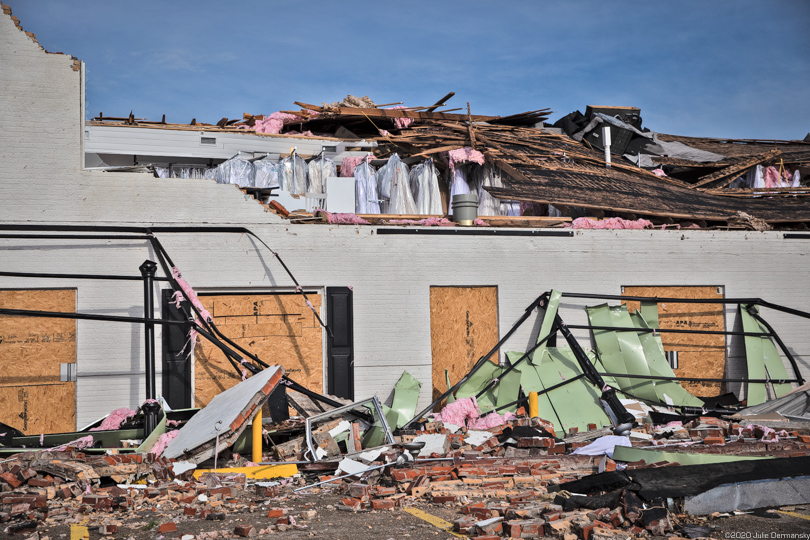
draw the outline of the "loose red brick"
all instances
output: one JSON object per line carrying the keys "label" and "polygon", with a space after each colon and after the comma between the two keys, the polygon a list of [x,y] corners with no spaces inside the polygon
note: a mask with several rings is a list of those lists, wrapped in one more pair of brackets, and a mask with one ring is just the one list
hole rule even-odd
{"label": "loose red brick", "polygon": [[359,482],[354,482],[349,487],[349,495],[354,498],[360,498],[369,495],[371,491],[371,487],[367,484]]}
{"label": "loose red brick", "polygon": [[[267,517],[270,518],[278,518],[282,517],[286,514],[285,513],[284,509],[278,508],[271,508],[268,512]],[[347,504],[345,503],[346,499],[344,499],[344,504]]]}
{"label": "loose red brick", "polygon": [[454,503],[459,499],[455,496],[432,496],[432,502],[437,504],[441,504]]}
{"label": "loose red brick", "polygon": [[394,508],[395,504],[395,501],[388,499],[376,499],[372,501],[372,509],[378,510]]}
{"label": "loose red brick", "polygon": [[159,533],[163,533],[176,532],[177,530],[176,524],[173,522],[166,522],[168,523],[164,523],[158,527],[157,532]]}
{"label": "loose red brick", "polygon": [[402,469],[398,470],[393,470],[391,474],[393,479],[398,482],[402,482],[407,480],[416,478],[419,474],[419,472],[415,470],[411,469]]}
{"label": "loose red brick", "polygon": [[189,516],[195,516],[197,513],[197,509],[192,507],[188,507],[184,508],[184,515]]}
{"label": "loose red brick", "polygon": [[707,445],[723,445],[725,442],[724,438],[719,436],[717,437],[707,437],[703,439],[703,443]]}
{"label": "loose red brick", "polygon": [[234,529],[234,533],[238,536],[245,537],[249,537],[256,536],[257,532],[254,526],[248,525],[237,525]]}
{"label": "loose red brick", "polygon": [[10,472],[0,473],[0,476],[3,480],[14,488],[19,487],[23,482],[19,479],[18,479],[16,475]]}

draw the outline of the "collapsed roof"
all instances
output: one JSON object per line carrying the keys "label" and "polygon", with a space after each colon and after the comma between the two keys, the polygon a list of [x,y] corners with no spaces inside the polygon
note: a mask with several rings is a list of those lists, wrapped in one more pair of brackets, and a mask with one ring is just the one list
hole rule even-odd
{"label": "collapsed roof", "polygon": [[[543,124],[551,112],[547,108],[506,116],[472,115],[468,102],[465,113],[455,109],[442,109],[453,95],[452,91],[431,106],[405,107],[399,104],[377,105],[367,97],[349,96],[341,102],[318,105],[296,102],[301,110],[276,112],[269,116],[245,114],[241,120],[221,119],[216,126],[193,122],[187,127],[279,135],[325,137],[352,140],[365,139],[376,142],[374,158],[388,158],[396,153],[408,165],[431,157],[444,172],[452,167],[447,152],[467,148],[482,154],[484,160],[505,172],[504,186],[481,186],[497,199],[552,205],[564,214],[653,218],[661,225],[679,220],[744,228],[766,229],[775,226],[805,228],[810,218],[808,175],[810,168],[810,143],[801,141],[712,139],[668,135],[641,130],[640,110],[630,107],[588,107],[584,116],[577,111],[560,119],[552,129]],[[126,118],[95,117],[94,125],[153,125],[130,116]],[[614,144],[603,144],[604,130],[608,130]]]}

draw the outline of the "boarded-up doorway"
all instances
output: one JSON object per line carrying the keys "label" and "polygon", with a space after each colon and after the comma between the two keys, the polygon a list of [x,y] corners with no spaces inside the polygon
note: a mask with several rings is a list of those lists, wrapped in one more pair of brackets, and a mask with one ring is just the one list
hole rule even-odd
{"label": "boarded-up doorway", "polygon": [[[315,392],[323,393],[323,341],[321,328],[311,309],[307,305],[301,294],[274,294],[200,295],[201,302],[210,312],[221,332],[245,349],[254,353],[266,363],[281,365],[290,378]],[[230,363],[218,348],[202,338],[195,349],[194,400],[195,406],[202,407],[208,404],[213,397],[241,381]],[[307,295],[315,309],[320,313],[321,295],[307,292]]]}
{"label": "boarded-up doorway", "polygon": [[[663,332],[661,336],[664,349],[673,364],[677,358],[677,367],[672,368],[678,377],[705,378],[723,378],[725,371],[725,336],[721,334],[682,334],[671,332]],[[725,331],[723,304],[707,304],[659,302],[658,307],[660,329],[675,329]],[[624,296],[644,296],[664,298],[719,299],[724,298],[722,286],[626,286],[621,289]],[[682,386],[694,395],[702,397],[716,396],[722,393],[724,387],[722,383],[698,382],[681,382]],[[639,302],[627,302],[629,311],[636,310]]]}
{"label": "boarded-up doorway", "polygon": [[[451,386],[459,381],[479,359],[492,349],[498,342],[498,326],[497,287],[430,287],[430,312],[432,367],[432,400],[436,399],[447,390],[445,369],[448,373]],[[498,363],[498,357],[496,353],[491,358],[493,362]]]}
{"label": "boarded-up doorway", "polygon": [[[75,382],[61,380],[61,372],[75,374],[76,356],[76,320],[64,319],[2,315],[0,321],[0,421],[26,434],[56,433],[76,430],[76,395]],[[19,290],[0,290],[0,307],[8,309],[21,309],[72,313],[76,311],[76,289],[51,289]]]}

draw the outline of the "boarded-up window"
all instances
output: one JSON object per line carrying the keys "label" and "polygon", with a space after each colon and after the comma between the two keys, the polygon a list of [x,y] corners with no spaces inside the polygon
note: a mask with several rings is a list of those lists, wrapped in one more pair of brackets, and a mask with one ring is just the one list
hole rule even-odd
{"label": "boarded-up window", "polygon": [[[281,365],[292,379],[315,392],[323,393],[323,357],[322,330],[312,311],[300,294],[267,294],[211,295],[199,295],[204,306],[209,310],[221,332],[245,349],[255,354],[266,363]],[[207,340],[201,338],[195,349],[194,402],[197,407],[205,406],[216,395],[240,382],[241,378],[221,351]],[[316,310],[320,313],[321,295],[307,293],[308,297]]]}
{"label": "boarded-up window", "polygon": [[[479,359],[491,350],[498,343],[497,287],[430,287],[430,313],[433,393],[434,400],[447,390],[445,369],[447,370],[451,385],[459,381]],[[493,362],[498,363],[498,355],[494,354],[491,358]]]}
{"label": "boarded-up window", "polygon": [[[677,376],[695,378],[723,378],[725,370],[725,336],[721,334],[688,334],[669,332],[662,332],[661,337],[665,352],[669,353],[677,352],[677,368],[673,369]],[[676,329],[721,331],[725,330],[723,304],[658,302],[658,309],[660,329]],[[622,288],[623,296],[644,296],[666,298],[714,299],[723,299],[722,287],[714,286],[645,286],[641,287],[627,286]],[[724,392],[722,383],[681,382],[682,386],[694,395],[703,397],[716,396]],[[640,303],[628,301],[628,310],[634,311]]]}
{"label": "boarded-up window", "polygon": [[[55,433],[76,430],[75,382],[60,382],[60,364],[76,364],[76,320],[64,319],[0,315],[0,415],[0,421],[17,429],[26,434]],[[0,290],[0,307],[8,309],[19,309],[62,312],[76,312],[76,289],[19,290]]]}

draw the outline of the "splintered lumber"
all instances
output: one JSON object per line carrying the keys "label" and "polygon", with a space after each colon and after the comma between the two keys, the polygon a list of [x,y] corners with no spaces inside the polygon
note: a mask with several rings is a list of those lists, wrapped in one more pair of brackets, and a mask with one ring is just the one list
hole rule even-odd
{"label": "splintered lumber", "polygon": [[667,156],[652,156],[651,159],[656,163],[663,165],[668,165],[692,168],[707,168],[720,169],[731,165],[734,163],[712,162],[697,162],[686,159],[669,157]]}
{"label": "splintered lumber", "polygon": [[444,106],[447,101],[455,95],[455,92],[450,92],[443,97],[430,107],[426,108],[426,112],[433,112],[438,108]]}
{"label": "splintered lumber", "polygon": [[[332,114],[340,116],[365,116],[371,118],[408,118],[426,120],[447,120],[461,122],[467,120],[467,115],[417,111],[413,111],[406,109],[387,109],[365,108],[343,107],[330,107],[326,108],[300,102],[295,102],[295,104],[303,108],[317,111],[327,114]],[[471,121],[484,122],[497,119],[497,116],[493,116],[473,115]]]}
{"label": "splintered lumber", "polygon": [[757,155],[734,164],[703,177],[699,181],[692,186],[696,188],[706,186],[710,184],[719,184],[725,180],[728,180],[717,188],[734,180],[741,172],[746,170],[751,167],[773,159],[782,154],[781,150],[774,149],[766,153]]}
{"label": "splintered lumber", "polygon": [[445,152],[458,149],[463,148],[463,145],[457,145],[442,146],[437,148],[426,150],[413,155],[410,157],[418,157],[432,155],[438,153]]}
{"label": "splintered lumber", "polygon": [[810,187],[784,187],[782,188],[742,188],[738,189],[732,188],[726,188],[706,189],[705,192],[710,194],[734,197],[786,197],[805,196],[810,195]]}

